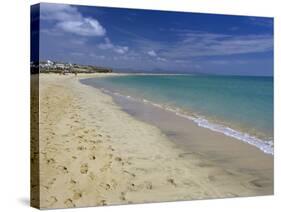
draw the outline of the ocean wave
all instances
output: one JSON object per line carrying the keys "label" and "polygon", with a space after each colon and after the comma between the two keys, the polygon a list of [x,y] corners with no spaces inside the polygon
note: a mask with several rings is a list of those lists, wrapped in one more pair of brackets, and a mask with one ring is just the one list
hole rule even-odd
{"label": "ocean wave", "polygon": [[130,96],[123,95],[117,92],[112,92],[106,89],[102,88],[101,89],[102,91],[109,94],[123,97],[128,99],[145,103],[174,113],[178,116],[189,119],[195,123],[200,127],[206,128],[211,130],[217,132],[221,133],[225,135],[247,143],[256,147],[265,153],[268,154],[274,155],[274,145],[272,140],[263,140],[250,135],[247,133],[241,132],[220,124],[214,123],[205,118],[199,116],[194,114],[190,115],[185,112],[179,108],[160,104],[150,101],[146,99],[140,99]]}

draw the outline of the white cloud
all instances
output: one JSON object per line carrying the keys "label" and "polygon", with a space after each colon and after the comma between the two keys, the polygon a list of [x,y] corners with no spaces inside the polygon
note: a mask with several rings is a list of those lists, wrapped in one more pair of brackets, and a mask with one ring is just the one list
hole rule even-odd
{"label": "white cloud", "polygon": [[77,35],[86,36],[103,36],[107,33],[106,32],[105,28],[100,24],[98,20],[92,18],[84,17],[75,7],[67,5],[57,4],[43,4],[41,8],[41,19],[44,20],[49,20],[56,21],[56,28],[64,31],[65,32],[69,32]]}
{"label": "white cloud", "polygon": [[42,5],[41,3],[40,13],[40,17],[42,20],[46,20],[65,21],[70,21],[79,20],[83,18],[82,16],[75,7],[69,5],[59,4],[53,4],[43,3]]}
{"label": "white cloud", "polygon": [[114,46],[111,42],[109,38],[105,38],[105,42],[98,45],[99,48],[103,50],[110,49],[114,47]]}
{"label": "white cloud", "polygon": [[226,60],[210,60],[210,64],[211,63],[218,65],[222,65],[235,64],[245,64],[250,60],[245,61],[247,60],[245,60],[230,59]]}
{"label": "white cloud", "polygon": [[115,45],[111,42],[109,38],[105,38],[105,42],[98,45],[99,48],[103,50],[106,50],[111,49],[115,52],[119,54],[124,54],[128,52],[129,51],[129,47],[125,46]]}
{"label": "white cloud", "polygon": [[67,32],[73,33],[78,35],[87,36],[101,36],[105,35],[106,31],[105,30],[97,20],[90,18],[85,18],[80,21],[63,21],[58,23],[57,26],[58,27],[63,30]]}
{"label": "white cloud", "polygon": [[116,46],[114,49],[115,52],[120,54],[124,54],[130,49],[126,46]]}
{"label": "white cloud", "polygon": [[161,57],[157,57],[157,60],[162,62],[166,62],[168,60],[166,59]]}
{"label": "white cloud", "polygon": [[91,53],[90,56],[96,59],[100,59],[104,60],[105,58],[105,56],[103,55],[97,55],[93,53]]}
{"label": "white cloud", "polygon": [[168,59],[158,56],[158,54],[153,50],[151,50],[147,52],[148,55],[154,58],[156,58],[156,60],[162,62],[166,62],[167,60]]}
{"label": "white cloud", "polygon": [[186,33],[184,37],[177,41],[166,43],[168,42],[162,42],[146,40],[138,41],[138,47],[140,50],[145,52],[152,57],[158,57],[157,52],[161,52],[161,57],[165,58],[168,60],[184,60],[192,57],[215,56],[236,55],[240,54],[259,53],[270,51],[272,51],[273,47],[273,39],[272,35],[267,34],[261,35],[235,35],[219,34],[203,32],[193,32],[191,33]]}
{"label": "white cloud", "polygon": [[153,50],[151,50],[147,52],[148,55],[154,57],[158,56],[157,55],[155,51]]}

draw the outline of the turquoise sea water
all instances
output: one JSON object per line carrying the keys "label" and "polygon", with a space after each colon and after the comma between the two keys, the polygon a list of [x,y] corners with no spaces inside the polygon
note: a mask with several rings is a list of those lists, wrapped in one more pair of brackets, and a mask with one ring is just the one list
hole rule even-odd
{"label": "turquoise sea water", "polygon": [[273,154],[273,77],[267,77],[213,76],[178,75],[130,75],[126,76],[115,76],[100,78],[82,80],[83,83],[92,85],[120,95],[141,100],[145,103],[150,104],[174,111],[175,114],[184,116],[196,122],[199,126],[208,128],[242,140],[258,147],[267,153]]}

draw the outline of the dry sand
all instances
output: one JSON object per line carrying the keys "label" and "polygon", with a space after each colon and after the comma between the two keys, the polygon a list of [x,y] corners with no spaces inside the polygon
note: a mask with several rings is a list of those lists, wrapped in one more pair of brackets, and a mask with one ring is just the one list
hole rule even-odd
{"label": "dry sand", "polygon": [[[40,159],[40,208],[53,208],[76,207],[136,203],[217,198],[244,196],[264,195],[272,193],[272,184],[269,192],[255,182],[255,178],[247,173],[237,172],[227,168],[208,164],[206,160],[200,156],[200,152],[189,152],[179,148],[172,142],[156,127],[137,120],[123,111],[113,102],[111,97],[94,88],[79,83],[79,77],[50,74],[40,74],[40,137],[39,155]],[[90,77],[86,75],[82,77]]]}

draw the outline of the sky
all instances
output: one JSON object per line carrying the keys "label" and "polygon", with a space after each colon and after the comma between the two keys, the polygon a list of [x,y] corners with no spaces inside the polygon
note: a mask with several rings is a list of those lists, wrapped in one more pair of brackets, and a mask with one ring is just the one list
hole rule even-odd
{"label": "sky", "polygon": [[220,15],[197,13],[144,10],[69,5],[61,4],[52,4],[42,3],[40,7],[40,60],[48,60],[109,67],[119,71],[136,72],[155,72],[212,74],[233,75],[250,75],[273,76],[273,18],[242,16]]}

